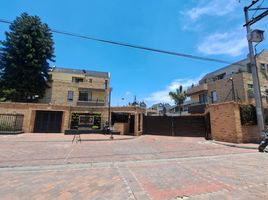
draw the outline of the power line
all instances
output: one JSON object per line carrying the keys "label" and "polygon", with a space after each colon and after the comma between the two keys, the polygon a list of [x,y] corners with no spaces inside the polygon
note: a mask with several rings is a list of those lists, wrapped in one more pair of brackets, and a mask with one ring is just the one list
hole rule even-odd
{"label": "power line", "polygon": [[[229,64],[234,64],[228,61],[217,59],[205,57],[182,53],[164,50],[154,48],[146,47],[138,45],[127,43],[120,42],[102,39],[80,34],[72,33],[64,31],[57,30],[55,29],[51,29],[52,32],[59,34],[86,39],[100,42],[105,43],[121,46],[133,48],[138,49],[155,52],[158,53],[166,54],[175,56],[184,57],[192,59],[207,61],[214,62]],[[10,24],[13,22],[4,19],[0,19],[1,24],[2,23]],[[241,64],[237,64],[235,65],[239,65]],[[240,65],[243,66],[245,65]]]}

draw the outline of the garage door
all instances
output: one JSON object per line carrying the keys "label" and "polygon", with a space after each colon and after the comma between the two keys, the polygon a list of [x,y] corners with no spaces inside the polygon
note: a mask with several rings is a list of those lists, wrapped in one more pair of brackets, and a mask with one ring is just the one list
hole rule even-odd
{"label": "garage door", "polygon": [[61,131],[62,120],[62,116],[63,112],[61,111],[36,111],[35,123],[34,130],[35,133],[60,133]]}

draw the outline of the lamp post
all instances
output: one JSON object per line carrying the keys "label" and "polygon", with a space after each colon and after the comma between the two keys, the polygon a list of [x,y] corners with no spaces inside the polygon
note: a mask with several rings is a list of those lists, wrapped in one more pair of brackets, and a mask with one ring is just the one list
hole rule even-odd
{"label": "lamp post", "polygon": [[111,128],[111,97],[112,87],[110,87],[109,94],[109,101],[108,116],[108,126],[110,134],[110,139],[113,139],[113,136]]}
{"label": "lamp post", "polygon": [[232,100],[235,101],[236,101],[236,99],[234,87],[233,77],[230,77],[229,80],[231,81],[232,87]]}

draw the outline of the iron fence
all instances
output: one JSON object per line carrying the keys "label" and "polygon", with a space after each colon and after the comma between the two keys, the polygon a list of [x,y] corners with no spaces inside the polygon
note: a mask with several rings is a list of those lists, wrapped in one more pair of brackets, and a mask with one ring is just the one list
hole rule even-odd
{"label": "iron fence", "polygon": [[22,132],[23,125],[23,121],[24,115],[20,114],[0,114],[0,132],[4,133],[21,132]]}

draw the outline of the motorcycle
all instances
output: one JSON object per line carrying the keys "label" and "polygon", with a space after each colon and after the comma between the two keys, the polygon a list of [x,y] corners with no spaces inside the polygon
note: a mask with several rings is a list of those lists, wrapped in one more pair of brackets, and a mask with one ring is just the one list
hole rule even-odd
{"label": "motorcycle", "polygon": [[268,143],[268,129],[265,129],[262,131],[263,137],[260,143],[258,148],[259,152],[264,152],[266,147],[267,147]]}

